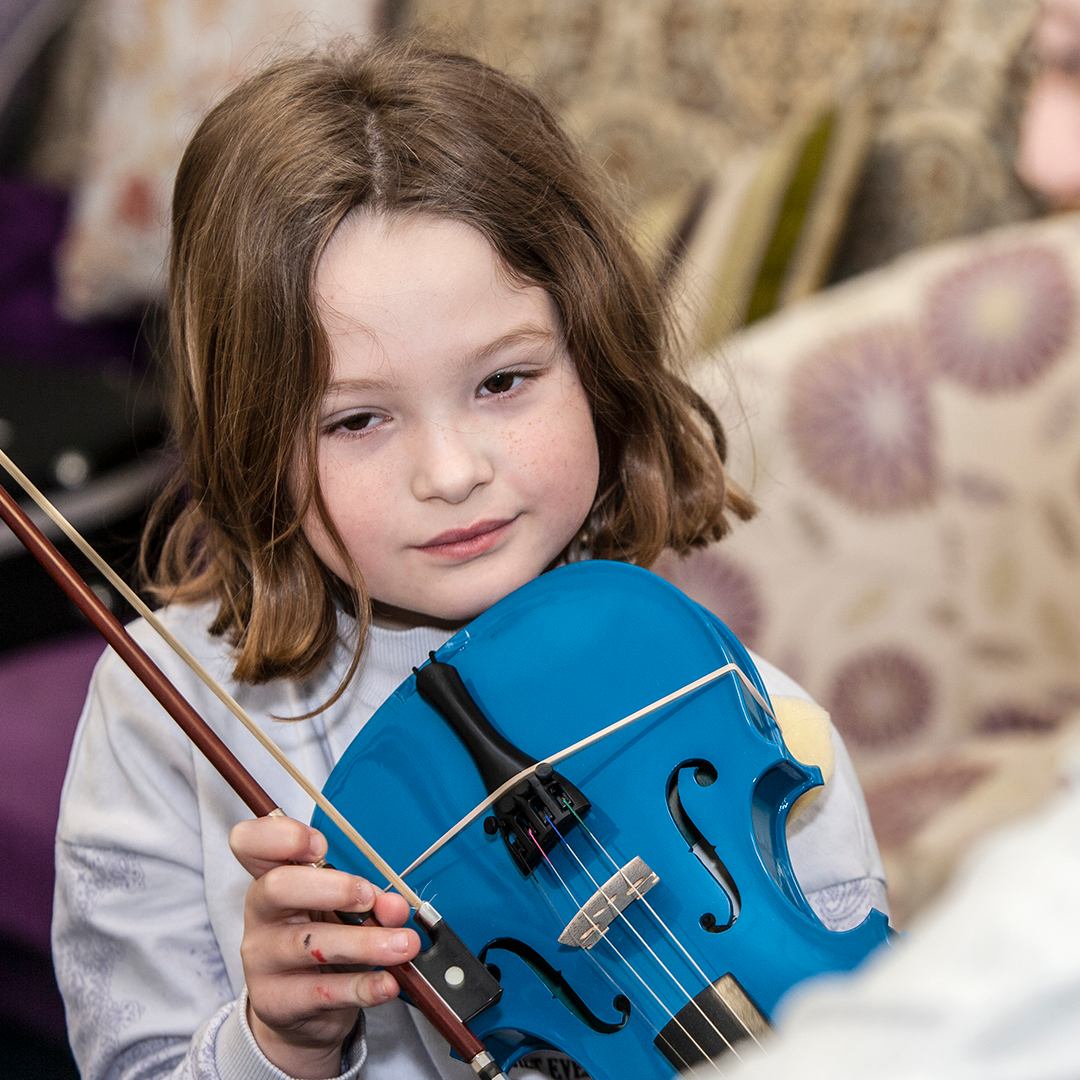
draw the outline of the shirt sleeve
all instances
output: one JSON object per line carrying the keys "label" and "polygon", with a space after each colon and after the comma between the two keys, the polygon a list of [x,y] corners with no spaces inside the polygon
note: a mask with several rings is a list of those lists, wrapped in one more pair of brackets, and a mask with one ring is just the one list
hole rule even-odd
{"label": "shirt sleeve", "polygon": [[[148,694],[113,654],[107,653],[96,671],[76,737],[62,796],[57,838],[52,948],[57,978],[65,1002],[71,1046],[83,1080],[146,1080],[169,1077],[178,1080],[289,1080],[262,1055],[246,1022],[246,995],[233,990],[207,908],[191,746],[173,725],[139,722],[153,707]],[[364,1058],[364,1039],[359,1031],[344,1055],[342,1080],[355,1080]]]}
{"label": "shirt sleeve", "polygon": [[788,845],[794,871],[812,908],[824,924],[833,930],[845,930],[859,924],[873,907],[888,915],[884,869],[872,828],[864,796],[845,746],[838,732],[832,727],[831,732],[835,763],[833,774],[813,804],[788,828]]}

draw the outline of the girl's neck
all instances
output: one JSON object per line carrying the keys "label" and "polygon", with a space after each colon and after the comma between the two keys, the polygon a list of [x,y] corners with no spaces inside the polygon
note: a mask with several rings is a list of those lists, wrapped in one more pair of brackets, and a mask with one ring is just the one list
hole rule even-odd
{"label": "girl's neck", "polygon": [[461,627],[460,623],[441,620],[415,612],[375,602],[372,605],[372,625],[381,629],[396,631],[413,629],[419,627],[428,627],[445,630],[448,636]]}

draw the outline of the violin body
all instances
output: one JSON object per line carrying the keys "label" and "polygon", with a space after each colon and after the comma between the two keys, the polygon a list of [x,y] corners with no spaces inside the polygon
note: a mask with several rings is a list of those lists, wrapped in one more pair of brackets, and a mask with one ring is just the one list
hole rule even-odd
{"label": "violin body", "polygon": [[[814,975],[853,968],[887,937],[886,918],[877,911],[849,932],[831,932],[817,919],[798,886],[789,861],[784,830],[789,808],[821,775],[791,757],[771,716],[732,673],[558,762],[555,769],[586,797],[591,808],[529,875],[514,863],[503,837],[483,813],[407,875],[410,884],[494,972],[503,986],[502,997],[468,1024],[505,1068],[536,1048],[561,1049],[598,1080],[667,1080],[711,1054],[755,1054],[754,1021],[742,1021],[742,999],[766,1021],[789,988]],[[504,599],[446,641],[435,658],[456,668],[477,704],[502,735],[535,759],[543,759],[717,668],[735,662],[767,701],[765,689],[746,651],[721,621],[656,575],[624,564],[589,560],[550,571]],[[366,724],[330,775],[324,793],[400,873],[488,795],[475,763],[452,728],[417,692],[415,674],[403,683]],[[585,917],[588,946],[558,940],[589,905],[609,879],[626,882],[628,865],[636,876],[623,910],[605,928]],[[332,864],[379,881],[379,875],[320,811],[312,821],[328,837]],[[402,789],[414,793],[409,811],[397,810]],[[721,996],[728,1003],[713,1012],[709,1003]]]}

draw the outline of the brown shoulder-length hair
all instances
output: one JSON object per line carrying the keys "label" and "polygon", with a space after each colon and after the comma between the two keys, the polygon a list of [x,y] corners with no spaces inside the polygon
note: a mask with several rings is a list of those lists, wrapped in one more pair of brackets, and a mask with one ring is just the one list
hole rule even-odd
{"label": "brown shoulder-length hair", "polygon": [[[325,660],[337,636],[337,606],[343,603],[358,616],[358,658],[369,617],[369,600],[321,501],[315,470],[316,414],[330,374],[330,352],[318,315],[314,283],[317,264],[331,234],[350,210],[439,213],[470,224],[487,238],[515,279],[543,287],[553,300],[593,413],[600,458],[599,494],[577,543],[594,555],[649,565],[666,546],[680,553],[725,535],[730,515],[750,517],[752,503],[726,476],[724,432],[712,411],[670,368],[672,341],[662,293],[613,215],[599,177],[589,169],[550,112],[528,88],[474,59],[408,44],[385,43],[360,49],[347,45],[274,63],[232,90],[202,121],[183,156],[174,190],[170,268],[170,349],[175,368],[173,431],[183,465],[160,500],[148,534],[163,538],[149,584],[159,599],[217,602],[213,630],[235,645],[235,677],[250,682],[310,674]],[[350,587],[335,579],[311,550],[299,523],[312,504],[355,575]],[[307,482],[289,487],[298,467]]]}

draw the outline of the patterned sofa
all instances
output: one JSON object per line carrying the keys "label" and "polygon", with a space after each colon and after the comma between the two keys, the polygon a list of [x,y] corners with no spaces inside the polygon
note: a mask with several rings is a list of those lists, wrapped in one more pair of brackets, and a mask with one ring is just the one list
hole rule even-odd
{"label": "patterned sofa", "polygon": [[760,515],[715,547],[660,567],[667,576],[720,613],[751,646],[792,673],[829,709],[860,771],[887,863],[895,919],[902,924],[937,890],[961,849],[989,826],[1034,804],[1053,780],[1048,764],[1080,726],[1071,716],[1080,703],[1080,330],[1080,214],[1011,226],[916,252],[759,322],[695,364],[692,380],[721,413],[731,438],[733,470],[760,502]]}
{"label": "patterned sofa", "polygon": [[711,346],[733,329],[827,285],[884,264],[904,252],[1033,216],[1039,207],[1014,172],[1018,119],[1031,70],[1030,32],[1038,0],[840,0],[808,5],[800,0],[520,0],[391,0],[387,6],[398,28],[431,33],[508,69],[535,85],[557,109],[623,195],[644,251],[660,263],[678,294],[691,297],[682,314],[688,337]]}

